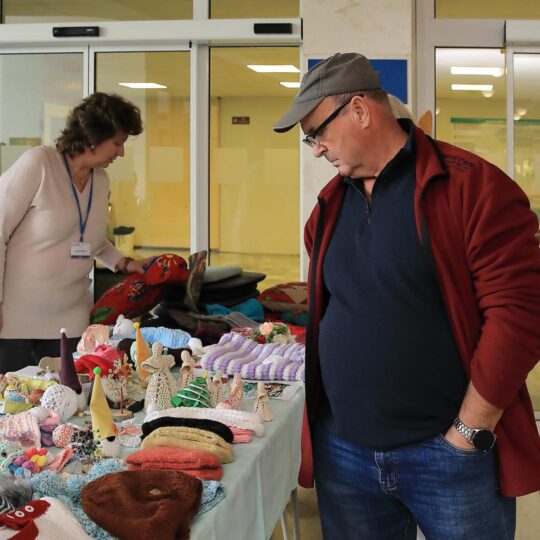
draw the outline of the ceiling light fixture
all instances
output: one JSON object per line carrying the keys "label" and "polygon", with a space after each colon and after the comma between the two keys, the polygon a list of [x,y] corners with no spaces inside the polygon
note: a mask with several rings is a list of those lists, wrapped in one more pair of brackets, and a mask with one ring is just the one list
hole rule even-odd
{"label": "ceiling light fixture", "polygon": [[484,91],[489,92],[493,90],[493,84],[456,84],[451,84],[451,89],[455,91]]}
{"label": "ceiling light fixture", "polygon": [[167,88],[167,86],[152,82],[119,82],[118,84],[122,86],[128,87],[134,89],[160,89]]}
{"label": "ceiling light fixture", "polygon": [[261,73],[298,73],[301,71],[293,65],[247,65],[248,68],[256,72]]}
{"label": "ceiling light fixture", "polygon": [[492,90],[490,91],[482,91],[482,95],[487,98],[490,98],[494,95],[494,91]]}
{"label": "ceiling light fixture", "polygon": [[501,77],[504,73],[504,68],[498,67],[475,67],[455,66],[451,66],[451,74],[456,75],[484,75],[496,77]]}
{"label": "ceiling light fixture", "polygon": [[527,114],[527,109],[525,108],[518,108],[517,107],[516,112],[519,116],[523,116]]}
{"label": "ceiling light fixture", "polygon": [[288,88],[299,88],[300,86],[300,82],[280,82],[281,85]]}

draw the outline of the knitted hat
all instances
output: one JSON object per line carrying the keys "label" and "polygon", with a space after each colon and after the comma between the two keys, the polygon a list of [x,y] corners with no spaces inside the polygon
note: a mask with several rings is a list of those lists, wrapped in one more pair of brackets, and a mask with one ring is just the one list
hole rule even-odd
{"label": "knitted hat", "polygon": [[140,323],[136,322],[134,325],[136,333],[136,356],[137,370],[141,379],[141,380],[145,380],[149,375],[147,371],[142,368],[142,363],[151,356],[151,352],[141,332],[140,327]]}
{"label": "knitted hat", "polygon": [[89,483],[81,491],[81,503],[85,512],[92,520],[114,536],[122,540],[131,540],[138,538],[169,540],[187,540],[189,536],[189,524],[196,514],[201,500],[202,488],[202,481],[178,471],[149,469],[143,469],[108,474]]}
{"label": "knitted hat", "polygon": [[202,377],[199,377],[194,380],[187,386],[179,391],[176,395],[171,398],[171,403],[176,407],[190,407],[211,408],[210,395],[207,385],[205,376]]}
{"label": "knitted hat", "polygon": [[140,450],[128,456],[127,461],[129,465],[129,470],[135,470],[143,468],[161,469],[180,470],[192,476],[207,480],[220,480],[223,475],[223,469],[220,460],[218,456],[208,451],[175,447],[165,447],[159,446]]}
{"label": "knitted hat", "polygon": [[215,434],[210,432],[194,428],[178,427],[161,427],[152,432],[149,436],[145,438],[142,444],[142,448],[151,448],[159,446],[206,450],[215,454],[220,457],[221,463],[229,463],[235,460],[231,445]]}
{"label": "knitted hat", "polygon": [[109,437],[114,437],[116,434],[114,427],[113,419],[111,411],[107,403],[101,382],[101,369],[97,366],[94,370],[95,376],[90,404],[90,408],[94,438],[100,441]]}
{"label": "knitted hat", "polygon": [[82,387],[78,378],[75,368],[73,356],[71,349],[70,349],[66,335],[66,329],[62,327],[61,331],[60,348],[61,363],[60,374],[60,383],[71,388],[77,393],[82,392]]}
{"label": "knitted hat", "polygon": [[41,404],[42,406],[55,412],[59,415],[62,421],[65,422],[74,415],[77,410],[77,395],[74,390],[69,387],[62,384],[58,384],[47,387],[41,398]]}
{"label": "knitted hat", "polygon": [[142,424],[142,428],[143,438],[147,436],[159,427],[176,426],[192,427],[211,432],[223,438],[226,442],[231,443],[233,440],[233,433],[227,425],[217,421],[207,419],[187,418],[162,417]]}

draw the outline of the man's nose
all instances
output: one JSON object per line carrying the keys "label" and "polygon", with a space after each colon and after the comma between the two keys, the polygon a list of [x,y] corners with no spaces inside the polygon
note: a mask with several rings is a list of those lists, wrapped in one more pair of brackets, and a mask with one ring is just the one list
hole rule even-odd
{"label": "man's nose", "polygon": [[324,145],[325,144],[318,143],[317,144],[313,146],[312,151],[313,149],[313,155],[317,158],[321,157],[322,156],[326,153],[327,149]]}

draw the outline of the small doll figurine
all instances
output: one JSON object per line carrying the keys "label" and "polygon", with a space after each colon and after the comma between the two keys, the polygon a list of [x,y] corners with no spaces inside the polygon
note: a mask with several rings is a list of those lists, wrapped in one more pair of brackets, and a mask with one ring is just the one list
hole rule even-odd
{"label": "small doll figurine", "polygon": [[188,351],[184,351],[181,353],[182,365],[180,369],[179,389],[182,389],[189,385],[195,378],[194,371],[195,361],[191,355]]}
{"label": "small doll figurine", "polygon": [[264,382],[257,382],[257,391],[256,400],[254,404],[253,412],[259,415],[260,419],[266,422],[274,420],[275,418],[272,414],[269,407],[269,399]]}
{"label": "small doll figurine", "polygon": [[213,382],[215,389],[215,403],[214,407],[219,403],[223,402],[224,398],[224,393],[223,374],[222,370],[218,370],[215,374],[213,378]]}
{"label": "small doll figurine", "polygon": [[229,402],[232,408],[238,410],[242,408],[243,394],[244,396],[243,387],[243,382],[240,373],[234,373],[233,380],[230,386],[229,397]]}
{"label": "small doll figurine", "polygon": [[145,405],[148,414],[169,408],[171,404],[171,397],[176,393],[176,381],[169,370],[176,364],[173,355],[163,355],[163,345],[156,341],[152,346],[152,356],[143,362],[142,367],[151,374],[146,392]]}

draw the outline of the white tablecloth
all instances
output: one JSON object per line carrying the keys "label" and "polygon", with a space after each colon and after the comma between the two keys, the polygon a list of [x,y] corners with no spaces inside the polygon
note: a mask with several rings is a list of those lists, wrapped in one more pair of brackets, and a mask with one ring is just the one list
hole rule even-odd
{"label": "white tablecloth", "polygon": [[[224,465],[224,475],[222,481],[227,491],[227,497],[215,507],[192,522],[190,539],[195,540],[265,540],[270,537],[290,498],[291,491],[296,488],[301,456],[301,448],[300,444],[305,392],[302,386],[290,401],[270,399],[270,409],[276,417],[274,421],[266,423],[266,431],[263,437],[254,436],[252,442],[247,444],[234,444],[235,462]],[[250,410],[253,401],[246,401],[246,410]]]}

